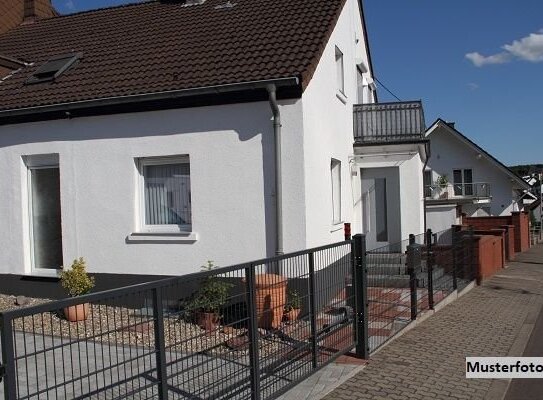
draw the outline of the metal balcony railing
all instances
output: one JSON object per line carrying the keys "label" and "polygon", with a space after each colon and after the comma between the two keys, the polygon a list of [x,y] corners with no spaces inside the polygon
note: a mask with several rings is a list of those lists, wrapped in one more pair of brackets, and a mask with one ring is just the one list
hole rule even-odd
{"label": "metal balcony railing", "polygon": [[425,186],[424,190],[426,198],[430,200],[464,199],[482,199],[491,197],[490,183],[453,183],[451,184],[442,185],[434,184]]}
{"label": "metal balcony railing", "polygon": [[376,143],[399,142],[422,140],[426,129],[422,104],[420,101],[405,102],[368,104],[354,105],[353,109],[354,117],[354,127],[355,143],[363,143],[367,144]]}

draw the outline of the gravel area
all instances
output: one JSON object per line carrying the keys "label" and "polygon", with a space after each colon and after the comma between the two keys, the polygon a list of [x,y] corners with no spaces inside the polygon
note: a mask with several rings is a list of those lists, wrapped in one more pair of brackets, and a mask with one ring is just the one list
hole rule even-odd
{"label": "gravel area", "polygon": [[[68,338],[72,340],[85,339],[118,345],[154,347],[154,323],[151,309],[140,309],[136,310],[118,306],[99,304],[91,304],[88,319],[80,322],[68,322],[65,318],[62,310],[38,314],[22,318],[18,318],[13,321],[16,331]],[[214,354],[234,359],[243,358],[248,355],[248,347],[246,343],[246,328],[237,329],[230,326],[220,327],[212,332],[207,332],[196,325],[187,321],[178,314],[165,313],[164,327],[166,350],[184,353],[201,353]],[[260,330],[260,355],[266,357],[287,351],[292,346],[281,336]],[[285,326],[283,332],[300,340],[306,340],[305,333],[308,323],[301,320],[293,324]],[[23,307],[16,305],[16,296],[0,295],[0,312]],[[25,298],[26,307],[52,301],[47,299]],[[226,342],[236,337],[239,346],[228,346]]]}

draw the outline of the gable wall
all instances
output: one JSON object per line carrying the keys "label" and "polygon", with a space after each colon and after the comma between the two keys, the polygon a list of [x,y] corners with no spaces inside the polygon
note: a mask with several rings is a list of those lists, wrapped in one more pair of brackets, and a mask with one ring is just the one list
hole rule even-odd
{"label": "gable wall", "polygon": [[[490,206],[492,215],[509,215],[516,207],[511,178],[493,163],[484,156],[478,157],[479,153],[445,130],[438,127],[430,136],[432,155],[427,166],[433,170],[433,180],[435,181],[439,175],[446,174],[450,183],[453,183],[453,169],[473,169],[473,183],[490,183],[490,187],[492,198],[491,204],[482,204],[481,206]],[[476,204],[469,206],[463,206],[463,209],[469,213],[475,212],[478,207]]]}
{"label": "gable wall", "polygon": [[[353,151],[353,105],[357,102],[356,62],[362,60],[368,65],[362,26],[357,0],[348,0],[342,12],[313,77],[303,96],[305,189],[307,210],[307,241],[309,247],[344,240],[343,224],[332,225],[332,196],[330,166],[332,157],[341,161],[342,175],[342,221],[352,223],[352,234],[360,232],[358,206],[355,209],[356,197],[360,195],[360,178],[351,176],[351,162]],[[336,45],[343,52],[345,76],[345,96],[343,100],[337,97],[335,50]]]}

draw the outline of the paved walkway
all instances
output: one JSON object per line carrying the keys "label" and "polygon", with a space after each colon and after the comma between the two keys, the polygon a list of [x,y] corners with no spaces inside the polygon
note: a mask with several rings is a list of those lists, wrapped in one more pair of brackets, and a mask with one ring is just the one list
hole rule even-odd
{"label": "paved walkway", "polygon": [[465,379],[465,356],[521,356],[543,305],[543,246],[540,245],[521,255],[507,269],[503,270],[482,286],[475,288],[378,352],[364,369],[325,397],[326,400],[385,399],[502,399],[510,381],[502,380]]}

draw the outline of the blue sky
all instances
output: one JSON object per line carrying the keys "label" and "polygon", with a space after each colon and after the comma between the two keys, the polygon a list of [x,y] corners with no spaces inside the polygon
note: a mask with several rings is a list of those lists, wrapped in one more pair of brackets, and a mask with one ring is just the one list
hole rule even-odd
{"label": "blue sky", "polygon": [[[402,100],[423,99],[427,124],[431,123],[438,117],[455,122],[458,129],[506,164],[543,163],[543,2],[539,0],[458,0],[454,1],[432,0],[364,0],[375,75]],[[134,0],[53,0],[53,4],[63,13],[134,2]],[[379,101],[394,101],[393,97],[380,88]]]}

